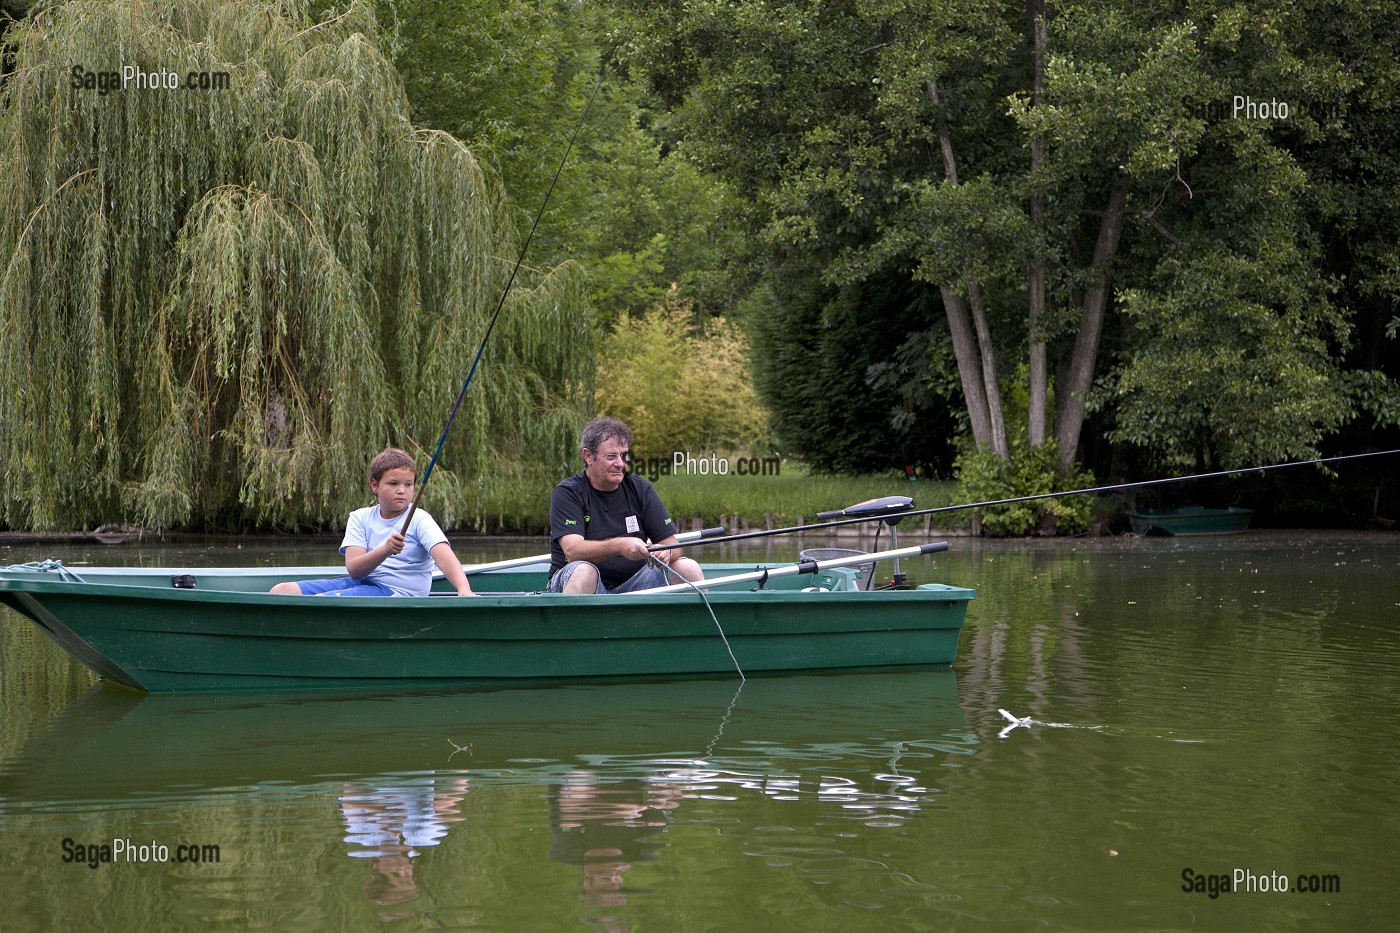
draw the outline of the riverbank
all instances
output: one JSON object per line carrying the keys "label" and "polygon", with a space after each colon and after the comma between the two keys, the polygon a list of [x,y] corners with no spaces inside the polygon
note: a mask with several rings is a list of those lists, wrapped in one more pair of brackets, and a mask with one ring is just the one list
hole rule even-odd
{"label": "riverbank", "polygon": [[[802,464],[788,460],[776,465],[777,472],[764,475],[729,473],[723,475],[681,474],[659,475],[652,481],[669,511],[683,531],[722,525],[732,532],[788,527],[814,522],[819,512],[837,510],[876,497],[899,495],[913,497],[917,509],[953,505],[956,486],[952,481],[909,481],[900,473],[892,472],[851,477],[810,475]],[[543,537],[548,531],[548,494],[544,493],[524,501],[493,503],[478,516],[445,528],[453,536]],[[113,544],[153,539],[160,541],[194,540],[210,536],[208,532],[176,530],[158,531],[111,523],[91,531],[76,529],[50,532],[0,531],[0,544],[57,543],[86,544]],[[929,534],[966,534],[970,526],[968,515],[959,512],[932,523],[927,515],[908,520],[903,527]],[[306,535],[258,531],[236,537],[273,540],[322,539],[338,535],[339,531]],[[855,530],[833,529],[839,535],[860,536],[858,525]]]}

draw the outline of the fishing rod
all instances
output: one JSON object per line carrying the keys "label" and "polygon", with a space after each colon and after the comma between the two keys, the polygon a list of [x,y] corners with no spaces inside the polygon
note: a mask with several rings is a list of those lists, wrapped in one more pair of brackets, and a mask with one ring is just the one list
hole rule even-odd
{"label": "fishing rod", "polygon": [[585,123],[602,85],[603,76],[600,72],[597,83],[570,137],[568,144],[535,217],[495,309],[488,323],[467,376],[463,383],[411,504],[399,532],[406,535],[421,498],[482,357],[485,349],[534,236],[540,221],[581,129]]}
{"label": "fishing rod", "polygon": [[784,528],[755,531],[697,541],[690,541],[661,546],[653,545],[648,549],[655,551],[781,535],[867,522],[884,518],[902,518],[1005,505],[1078,495],[1092,494],[1256,472],[1398,454],[1400,449],[1387,450],[1228,470],[1038,494],[1017,497],[899,512],[883,512],[856,517]]}

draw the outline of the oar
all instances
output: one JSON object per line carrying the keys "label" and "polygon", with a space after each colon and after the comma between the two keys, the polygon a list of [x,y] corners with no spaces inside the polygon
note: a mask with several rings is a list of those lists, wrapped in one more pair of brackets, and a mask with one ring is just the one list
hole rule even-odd
{"label": "oar", "polygon": [[[1062,491],[899,512],[882,512],[877,516],[869,515],[777,529],[755,531],[716,538],[705,542],[715,544],[761,537],[791,534],[871,521],[873,517],[909,517],[983,508],[1078,495],[1091,494],[1211,478],[1388,455],[1400,454],[1400,450],[1393,449],[1358,454],[1344,455],[1301,461],[1252,467]],[[685,542],[664,547],[652,546],[652,551],[689,546],[697,542]]]}
{"label": "oar", "polygon": [[808,559],[801,560],[795,564],[760,569],[750,572],[649,589],[631,591],[620,595],[655,594],[685,592],[726,584],[733,584],[765,580],[777,577],[800,574],[813,574],[831,568],[862,564],[882,560],[918,556],[947,550],[950,545],[945,541],[879,552],[865,553],[820,561]]}
{"label": "oar", "polygon": [[[549,561],[552,556],[548,553],[540,555],[523,557],[463,567],[468,576],[492,571],[505,570]],[[721,526],[697,531],[686,532],[676,535],[679,542],[689,542],[723,535],[726,529]]]}
{"label": "oar", "polygon": [[573,147],[580,129],[584,124],[601,87],[602,79],[601,73],[592,95],[574,128],[565,151],[528,233],[492,316],[484,333],[467,376],[463,383],[420,483],[399,532],[406,535],[423,493],[445,443],[461,404],[472,381],[487,344],[532,241],[541,218]]}

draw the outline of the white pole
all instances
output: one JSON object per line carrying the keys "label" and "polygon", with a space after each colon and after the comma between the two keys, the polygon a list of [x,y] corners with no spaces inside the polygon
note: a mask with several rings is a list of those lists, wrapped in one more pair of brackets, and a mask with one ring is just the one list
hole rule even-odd
{"label": "white pole", "polygon": [[803,560],[798,563],[769,568],[761,568],[755,571],[704,580],[693,583],[684,583],[649,589],[631,591],[622,595],[647,595],[686,592],[696,588],[706,588],[719,585],[749,582],[764,579],[806,573],[816,573],[829,568],[861,564],[875,561],[911,557],[948,550],[948,542],[935,542],[927,544],[879,552],[867,553],[825,560]]}

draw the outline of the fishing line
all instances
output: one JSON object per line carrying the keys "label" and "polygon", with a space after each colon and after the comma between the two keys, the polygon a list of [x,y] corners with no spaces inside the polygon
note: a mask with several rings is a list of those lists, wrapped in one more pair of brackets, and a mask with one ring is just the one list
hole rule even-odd
{"label": "fishing line", "polygon": [[[1242,474],[1389,455],[1400,454],[1400,449],[1386,450],[1235,469],[1054,492],[972,503],[960,504],[894,513],[887,513],[879,517],[903,518],[972,509],[993,507],[1076,495],[1091,494]],[[717,544],[754,538],[797,533],[872,521],[869,515],[778,529],[755,531],[697,541],[678,542],[664,547],[653,545],[656,550],[683,548],[700,544]]]}
{"label": "fishing line", "polygon": [[587,104],[574,128],[562,157],[530,229],[482,338],[467,376],[455,401],[417,491],[400,529],[401,535],[406,533],[468,389],[474,377],[488,342],[535,234],[540,221],[581,129],[585,123],[603,83],[603,74],[600,66],[599,77]]}
{"label": "fishing line", "polygon": [[699,594],[716,627],[733,664],[741,679],[741,685],[746,682],[746,677],[714,612],[703,589],[698,587],[653,554],[649,553],[647,558],[662,568],[664,574],[674,575],[680,582],[685,584]]}
{"label": "fishing line", "polygon": [[715,750],[731,718],[741,693],[747,681],[743,679],[741,671],[741,681],[732,698],[723,716],[716,733],[707,746],[702,759],[708,763],[712,758]]}

